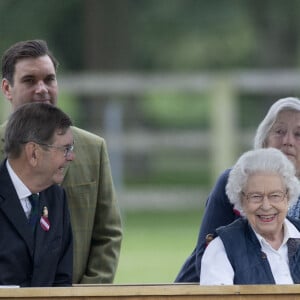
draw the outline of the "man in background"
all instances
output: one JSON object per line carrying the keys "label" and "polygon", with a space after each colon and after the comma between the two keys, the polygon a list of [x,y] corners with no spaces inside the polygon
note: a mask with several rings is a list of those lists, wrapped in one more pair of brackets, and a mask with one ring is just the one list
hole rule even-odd
{"label": "man in background", "polygon": [[[74,256],[73,283],[89,284],[112,283],[114,278],[118,262],[122,237],[122,233],[120,213],[114,190],[106,144],[103,138],[73,126],[72,131],[74,139],[76,160],[65,169],[65,176],[62,184],[67,194],[74,239]],[[49,50],[45,41],[39,40],[30,40],[16,43],[6,50],[2,58],[2,91],[5,97],[10,101],[13,111],[23,104],[33,102],[43,102],[57,105],[58,88],[56,73],[58,62]],[[3,150],[5,123],[0,128],[0,149]],[[3,160],[4,154],[2,150],[0,156]]]}

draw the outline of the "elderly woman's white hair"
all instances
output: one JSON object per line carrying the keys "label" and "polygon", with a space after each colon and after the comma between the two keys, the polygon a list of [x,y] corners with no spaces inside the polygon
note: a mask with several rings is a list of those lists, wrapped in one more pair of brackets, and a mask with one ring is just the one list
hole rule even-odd
{"label": "elderly woman's white hair", "polygon": [[254,140],[254,149],[264,148],[268,145],[266,145],[266,140],[268,136],[273,125],[277,118],[279,113],[282,111],[291,110],[295,111],[300,112],[300,101],[298,98],[290,97],[286,97],[288,98],[284,98],[280,99],[273,104],[270,108],[267,114],[263,120],[258,127],[256,133]]}
{"label": "elderly woman's white hair", "polygon": [[267,148],[263,149],[259,149],[246,152],[237,161],[230,173],[226,187],[226,192],[229,199],[236,209],[240,212],[242,216],[244,215],[241,203],[242,197],[242,192],[246,185],[250,175],[259,172],[270,172],[275,173],[282,177],[284,183],[288,191],[289,199],[289,207],[291,207],[298,199],[300,192],[300,184],[295,174],[295,170],[294,166],[282,152],[274,148]]}

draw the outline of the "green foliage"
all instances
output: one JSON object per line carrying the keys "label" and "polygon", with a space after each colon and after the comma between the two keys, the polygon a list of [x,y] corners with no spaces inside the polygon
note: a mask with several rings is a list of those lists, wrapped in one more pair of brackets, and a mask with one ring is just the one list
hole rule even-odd
{"label": "green foliage", "polygon": [[[133,172],[126,174],[125,179],[125,183],[127,187],[142,186],[167,186],[204,187],[209,187],[211,183],[210,165],[211,163],[208,159],[203,161],[203,157],[209,157],[207,153],[188,153],[187,151],[184,153],[172,153],[170,150],[167,154],[162,151],[158,153],[152,153],[148,156],[143,158],[144,163],[149,160],[149,164],[142,164],[135,155],[134,159],[138,161],[139,170],[135,167],[133,167]],[[135,162],[130,162],[131,166]]]}
{"label": "green foliage", "polygon": [[64,111],[71,117],[74,124],[74,125],[78,126],[78,123],[80,119],[80,103],[78,97],[75,96],[68,93],[62,93],[62,91],[59,95],[58,104],[59,107]]}
{"label": "green foliage", "polygon": [[189,211],[165,212],[160,211],[130,212],[125,212],[123,217],[124,225],[124,236],[119,265],[114,283],[118,284],[133,283],[169,283],[173,282],[182,265],[195,246],[198,234],[199,226],[203,211],[199,210]]}
{"label": "green foliage", "polygon": [[254,95],[244,94],[239,97],[239,110],[238,115],[241,128],[256,128],[261,122],[268,111],[270,107],[274,102],[275,100],[285,96],[278,95],[277,94],[275,98],[274,95],[269,96],[263,95]]}
{"label": "green foliage", "polygon": [[206,95],[202,95],[190,93],[168,92],[153,92],[145,95],[145,100],[141,102],[142,111],[146,119],[154,125],[162,128],[166,127],[179,128],[188,128],[197,127],[208,128],[209,124],[209,100]]}
{"label": "green foliage", "polygon": [[190,171],[192,170],[180,171],[175,171],[170,170],[166,171],[163,171],[151,173],[144,176],[129,176],[131,175],[126,176],[125,181],[126,186],[130,187],[135,186],[150,186],[154,185],[163,186],[196,186],[207,187],[211,182],[211,176],[208,175],[208,170]]}
{"label": "green foliage", "polygon": [[82,68],[81,52],[83,51],[81,42],[83,26],[82,19],[83,8],[82,4],[85,2],[78,0],[53,0],[49,1],[31,0],[0,0],[0,33],[1,39],[0,50],[1,54],[7,48],[14,43],[22,40],[35,39],[46,39],[51,50],[61,63],[62,69],[78,69],[79,63]]}
{"label": "green foliage", "polygon": [[[187,70],[195,70],[211,68],[227,68],[234,65],[247,64],[247,60],[254,49],[255,41],[254,43],[255,36],[248,18],[248,13],[245,3],[240,1],[235,0],[230,2],[222,0],[216,1],[174,0],[162,1],[158,6],[156,1],[144,1],[140,6],[135,9],[137,13],[134,19],[137,34],[133,35],[134,53],[133,57],[137,64],[147,69]],[[137,1],[133,1],[135,5]],[[139,9],[142,13],[138,13]]]}
{"label": "green foliage", "polygon": [[[254,68],[265,67],[298,67],[300,58],[298,37],[300,32],[299,22],[300,4],[298,0],[283,1],[235,0],[230,1],[222,0],[178,0],[150,1],[124,0],[120,1],[106,0],[91,1],[71,0],[53,0],[49,1],[31,0],[0,0],[0,52],[16,41],[35,38],[42,38],[47,40],[51,48],[66,70],[78,70],[85,67],[84,57],[91,45],[86,42],[86,35],[92,35],[90,40],[95,40],[94,46],[102,61],[120,61],[120,68],[125,65],[130,69],[148,71],[158,70],[181,71],[195,71],[211,69],[215,70],[248,67]],[[100,15],[109,15],[118,9],[118,19],[107,17],[103,23],[97,23]],[[110,46],[113,51],[105,51]]]}

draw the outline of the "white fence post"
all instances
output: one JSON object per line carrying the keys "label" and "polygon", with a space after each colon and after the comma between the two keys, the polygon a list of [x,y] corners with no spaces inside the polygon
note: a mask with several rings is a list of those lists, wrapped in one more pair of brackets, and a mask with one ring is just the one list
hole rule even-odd
{"label": "white fence post", "polygon": [[236,101],[236,94],[234,88],[229,79],[225,77],[222,77],[216,81],[216,85],[213,87],[211,105],[211,162],[213,179],[217,178],[223,170],[232,166],[236,158],[237,140],[236,118],[238,101]]}

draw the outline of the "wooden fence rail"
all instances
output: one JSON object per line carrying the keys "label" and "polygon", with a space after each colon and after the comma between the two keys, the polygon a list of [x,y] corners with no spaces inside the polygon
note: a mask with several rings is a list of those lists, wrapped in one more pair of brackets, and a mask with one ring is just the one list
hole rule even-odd
{"label": "wooden fence rail", "polygon": [[27,299],[54,300],[59,299],[82,300],[86,299],[91,300],[112,300],[116,299],[129,300],[139,300],[143,299],[148,300],[192,300],[196,299],[223,300],[237,299],[241,300],[245,299],[250,300],[255,299],[272,300],[299,299],[300,295],[300,285],[256,285],[212,286],[204,286],[184,284],[176,284],[166,285],[163,284],[159,285],[79,285],[71,287],[43,288],[6,288],[0,289],[0,300],[9,300],[14,299],[23,300]]}

